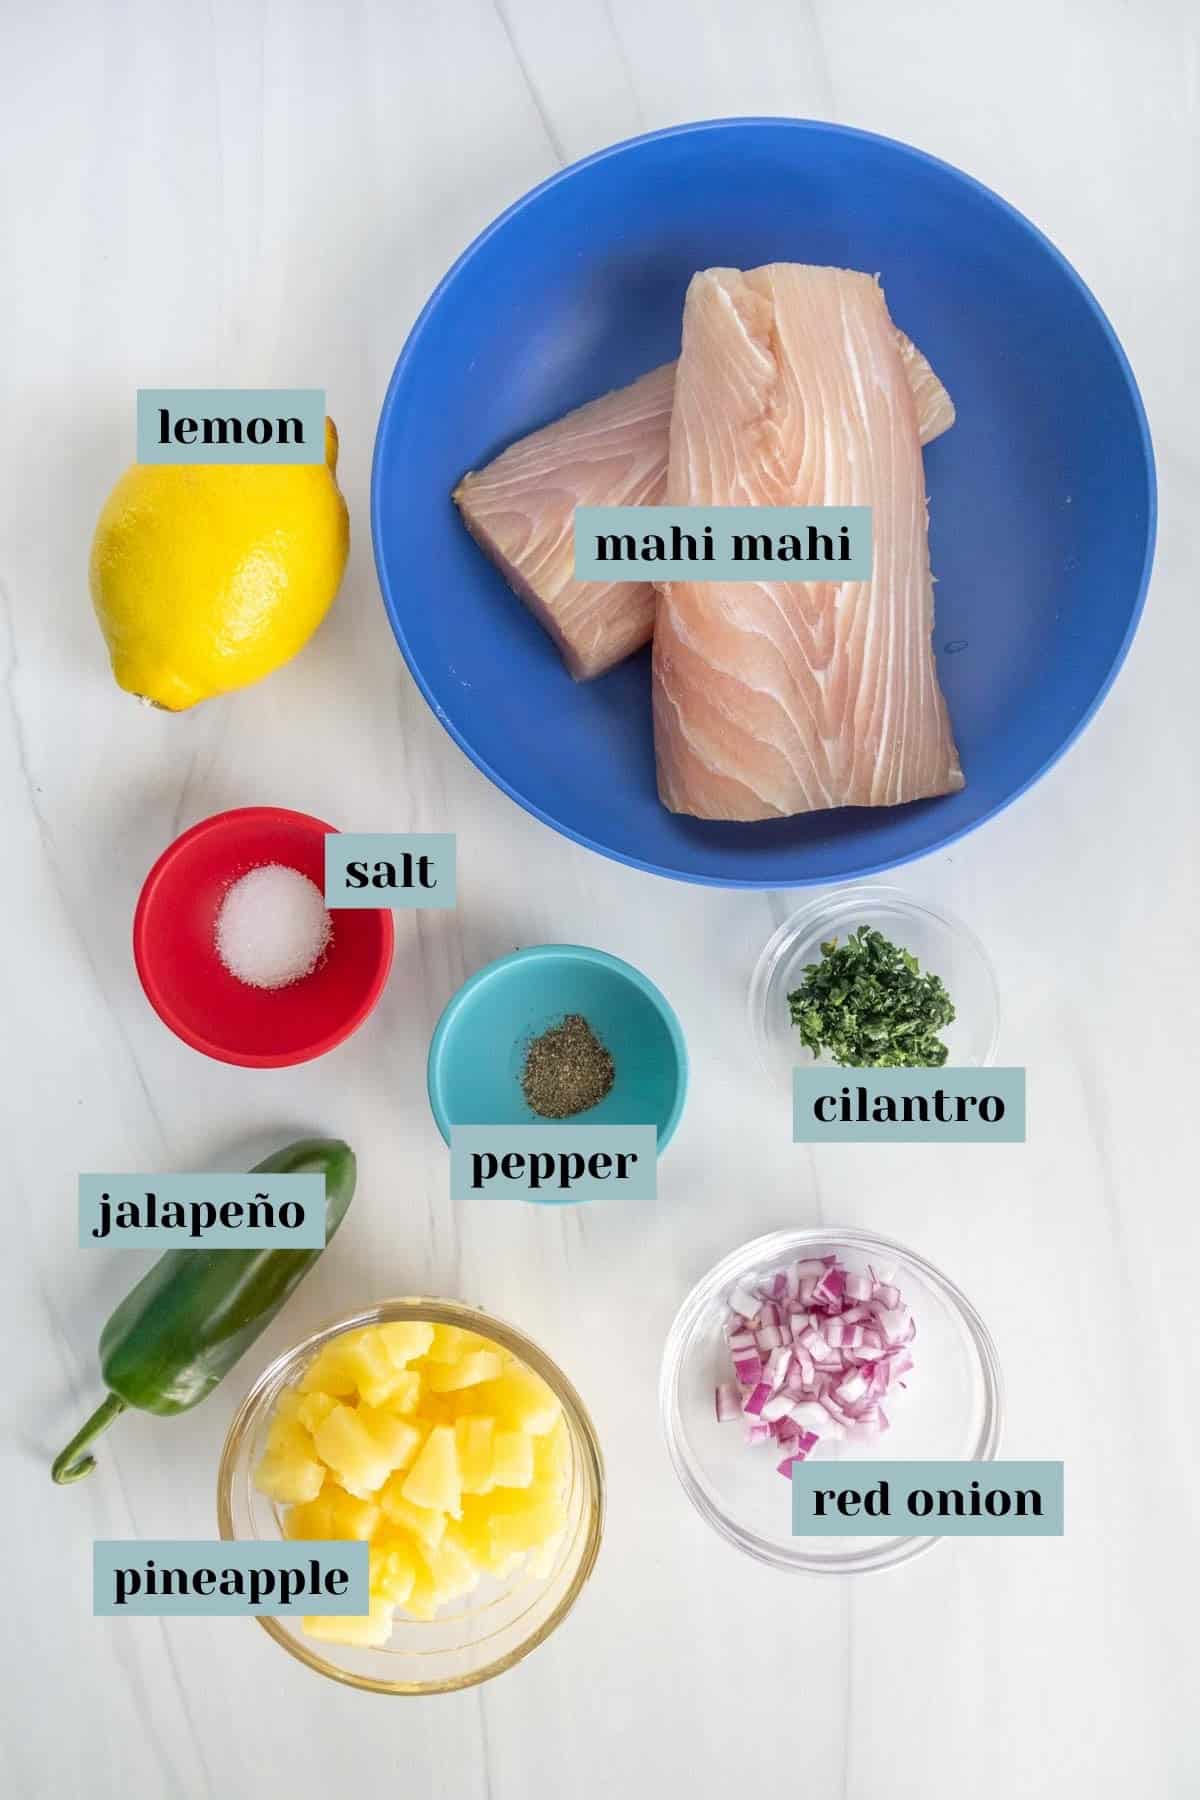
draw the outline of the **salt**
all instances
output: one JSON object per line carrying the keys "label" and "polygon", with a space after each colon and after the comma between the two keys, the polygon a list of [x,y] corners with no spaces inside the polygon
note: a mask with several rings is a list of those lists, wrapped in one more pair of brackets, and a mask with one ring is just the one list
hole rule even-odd
{"label": "salt", "polygon": [[282,988],[312,973],[332,937],[332,923],[319,888],[306,876],[292,868],[274,863],[253,869],[232,884],[224,896],[216,921],[215,942],[220,961],[235,978],[247,985],[267,990]]}

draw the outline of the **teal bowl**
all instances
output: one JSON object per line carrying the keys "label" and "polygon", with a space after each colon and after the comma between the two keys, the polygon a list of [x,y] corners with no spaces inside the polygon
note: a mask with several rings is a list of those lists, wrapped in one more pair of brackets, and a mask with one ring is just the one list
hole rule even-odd
{"label": "teal bowl", "polygon": [[655,1124],[659,1152],[668,1144],[682,1112],[687,1086],[687,1055],[682,1031],[672,1008],[654,984],[630,964],[597,949],[571,945],[543,945],[520,950],[487,965],[468,980],[446,1006],[432,1038],[428,1060],[428,1093],[436,1124],[448,1144],[452,1125],[546,1123],[526,1104],[520,1082],[528,1042],[570,1013],[582,1014],[613,1057],[616,1079],[601,1104],[556,1124],[618,1125]]}

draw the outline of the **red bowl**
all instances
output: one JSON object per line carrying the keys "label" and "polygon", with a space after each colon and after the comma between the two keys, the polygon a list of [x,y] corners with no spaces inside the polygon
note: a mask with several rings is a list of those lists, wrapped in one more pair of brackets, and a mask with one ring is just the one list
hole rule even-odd
{"label": "red bowl", "polygon": [[145,879],[134,916],[133,947],[138,973],[148,999],[165,1024],[188,1045],[220,1061],[250,1067],[282,1067],[317,1058],[345,1040],[371,1013],[386,982],[393,956],[394,926],[390,910],[333,909],[333,936],[325,957],[312,974],[287,987],[269,991],[248,987],[228,972],[217,955],[214,939],[216,916],[228,885],[255,866],[275,862],[301,871],[324,892],[324,836],[335,828],[308,815],[276,807],[247,807],[216,814],[187,830],[164,851]]}

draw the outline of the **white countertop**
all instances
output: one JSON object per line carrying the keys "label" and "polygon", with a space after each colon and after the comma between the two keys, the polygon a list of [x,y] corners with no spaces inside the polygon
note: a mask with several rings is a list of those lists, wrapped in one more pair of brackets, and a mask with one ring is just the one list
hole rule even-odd
{"label": "white countertop", "polygon": [[[5,1616],[0,1788],[16,1800],[298,1800],[384,1790],[420,1800],[540,1800],[799,1793],[825,1799],[1180,1800],[1197,1791],[1196,1291],[1200,1254],[1195,1188],[1198,560],[1195,552],[1200,28],[1188,2],[823,0],[417,0],[344,6],[64,0],[9,20],[3,147],[7,279],[0,287],[6,369],[0,562],[5,677],[0,779],[7,838],[3,950],[9,1217],[3,1261]],[[752,960],[798,895],[707,892],[637,874],[560,840],[494,790],[445,736],[410,681],[379,604],[368,537],[367,481],[377,409],[407,327],[450,259],[496,212],[559,165],[625,135],[694,117],[759,112],[833,118],[913,141],[995,186],[1060,244],[1107,309],[1139,376],[1155,435],[1164,517],[1146,621],[1113,693],[1083,739],[1030,794],[979,832],[895,879],[966,916],[995,957],[1005,1007],[1000,1060],[1028,1065],[1030,1132],[1024,1147],[796,1148],[753,1066],[743,1007]],[[609,1524],[596,1575],[560,1633],[491,1686],[441,1700],[389,1702],[324,1684],[245,1621],[93,1621],[89,1561],[94,1536],[212,1536],[214,1467],[231,1411],[264,1361],[310,1325],[382,1292],[419,1288],[474,1299],[520,1323],[563,1361],[594,1410],[609,1461]],[[654,1406],[660,1344],[680,1297],[717,1256],[758,1231],[817,1220],[873,1226],[914,1245],[963,1285],[995,1332],[1007,1383],[1007,1454],[1066,1459],[1068,1526],[1064,1540],[947,1542],[898,1573],[837,1584],[781,1577],[728,1549],[691,1511],[668,1466]],[[114,688],[86,594],[86,556],[96,511],[129,453],[136,386],[324,384],[340,430],[354,544],[342,597],[312,647],[261,687],[175,718],[137,708]],[[149,1011],[131,965],[129,916],[147,866],[181,827],[226,806],[270,800],[359,828],[457,832],[459,910],[398,915],[395,973],[368,1027],[325,1061],[277,1074],[239,1071],[192,1054]],[[692,1096],[653,1205],[570,1211],[453,1206],[422,1075],[437,1012],[466,973],[519,942],[591,941],[644,967],[678,1007],[693,1057]],[[359,1150],[363,1186],[345,1236],[255,1350],[203,1407],[175,1421],[121,1420],[87,1484],[53,1490],[48,1460],[99,1397],[96,1332],[147,1257],[74,1248],[78,1171],[226,1166],[313,1127],[344,1134]]]}

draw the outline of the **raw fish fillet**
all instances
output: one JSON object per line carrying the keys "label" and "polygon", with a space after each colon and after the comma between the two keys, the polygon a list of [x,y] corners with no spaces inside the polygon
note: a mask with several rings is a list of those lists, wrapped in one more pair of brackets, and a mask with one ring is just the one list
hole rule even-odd
{"label": "raw fish fillet", "polygon": [[653,655],[654,726],[660,797],[669,809],[707,819],[757,820],[843,806],[891,805],[958,790],[964,783],[932,652],[933,595],[927,543],[927,509],[915,398],[880,286],[869,274],[777,263],[751,272],[715,269],[696,275],[688,288],[672,421],[666,499],[668,505],[872,506],[874,575],[869,582],[670,582],[660,585]]}
{"label": "raw fish fillet", "polygon": [[649,505],[663,502],[675,367],[668,363],[628,386],[591,402],[511,446],[482,471],[466,475],[452,496],[469,530],[556,643],[572,676],[581,681],[600,675],[650,640],[654,626],[654,588],[649,582],[579,582],[574,579],[573,515],[578,505]]}
{"label": "raw fish fillet", "polygon": [[[467,474],[452,496],[468,529],[557,644],[572,677],[581,681],[603,674],[652,638],[656,592],[650,582],[577,582],[574,577],[573,513],[578,505],[648,505],[664,503],[675,363],[657,368],[629,386],[591,402],[512,445],[482,471]],[[895,333],[917,402],[922,442],[930,442],[954,423],[954,404],[929,364],[904,333]]]}

